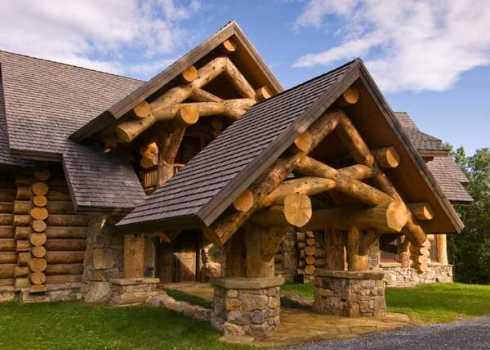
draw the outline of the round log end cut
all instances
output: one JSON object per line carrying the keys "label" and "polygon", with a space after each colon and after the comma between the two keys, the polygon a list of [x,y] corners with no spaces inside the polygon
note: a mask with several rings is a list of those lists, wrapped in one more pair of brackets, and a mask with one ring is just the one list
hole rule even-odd
{"label": "round log end cut", "polygon": [[46,281],[46,277],[44,273],[40,272],[32,272],[30,276],[31,283],[35,285],[41,285],[45,283]]}
{"label": "round log end cut", "polygon": [[299,134],[294,141],[294,146],[295,144],[296,148],[302,152],[307,153],[310,151],[312,144],[312,138],[310,133],[309,132],[305,132],[300,134]]}
{"label": "round log end cut", "polygon": [[139,118],[145,118],[151,116],[152,112],[151,110],[151,106],[147,101],[143,101],[137,105],[133,110],[135,116]]}
{"label": "round log end cut", "polygon": [[288,223],[294,226],[299,227],[306,225],[311,218],[312,214],[312,206],[310,198],[306,195],[298,193],[287,195],[284,199],[284,215]]}
{"label": "round log end cut", "polygon": [[342,96],[343,96],[343,98],[346,103],[351,105],[357,103],[359,99],[359,90],[355,87],[351,87],[347,89]]}
{"label": "round log end cut", "polygon": [[179,117],[180,121],[181,121],[187,125],[192,125],[196,123],[199,119],[199,113],[197,107],[196,107],[192,105],[185,105],[180,108],[179,113]]}
{"label": "round log end cut", "polygon": [[236,51],[236,45],[233,39],[232,38],[225,40],[223,43],[223,47],[226,53],[232,53]]}
{"label": "round log end cut", "polygon": [[47,197],[43,195],[35,195],[32,200],[34,205],[38,207],[45,207],[47,204]]}
{"label": "round log end cut", "polygon": [[35,195],[46,195],[49,189],[48,185],[46,183],[42,182],[37,182],[32,185],[32,191],[34,194]]}
{"label": "round log end cut", "polygon": [[404,204],[399,201],[392,201],[388,206],[386,213],[386,220],[387,226],[399,233],[407,223],[409,217],[408,210]]}
{"label": "round log end cut", "polygon": [[195,66],[190,66],[182,72],[182,78],[185,82],[189,83],[193,81],[198,78],[198,71]]}
{"label": "round log end cut", "polygon": [[259,101],[262,101],[268,99],[272,96],[272,94],[268,88],[266,87],[268,86],[263,86],[256,90],[256,96]]}
{"label": "round log end cut", "polygon": [[46,255],[46,251],[45,247],[41,246],[35,246],[37,247],[32,247],[31,252],[32,256],[36,257],[37,258],[44,258]]}
{"label": "round log end cut", "polygon": [[245,212],[249,211],[252,207],[254,203],[254,197],[253,193],[249,190],[245,190],[233,203],[233,207],[238,211]]}
{"label": "round log end cut", "polygon": [[33,220],[31,224],[32,230],[36,232],[40,233],[45,231],[47,227],[47,224],[42,220]]}
{"label": "round log end cut", "polygon": [[42,207],[36,207],[32,209],[31,209],[30,213],[31,217],[35,220],[45,220],[48,216],[48,211],[46,208]]}

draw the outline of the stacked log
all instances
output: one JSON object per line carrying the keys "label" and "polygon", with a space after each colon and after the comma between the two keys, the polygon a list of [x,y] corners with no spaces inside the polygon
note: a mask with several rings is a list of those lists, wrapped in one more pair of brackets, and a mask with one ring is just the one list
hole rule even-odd
{"label": "stacked log", "polygon": [[298,264],[297,275],[305,281],[311,281],[316,267],[316,259],[317,245],[314,233],[311,231],[304,232],[297,232],[297,240]]}
{"label": "stacked log", "polygon": [[46,285],[57,284],[69,284],[81,282],[83,271],[83,263],[86,245],[87,225],[87,216],[75,213],[73,205],[70,199],[64,179],[54,178],[49,183],[50,190],[47,196],[47,202],[46,207],[49,213],[46,219],[46,225],[45,234],[47,238],[43,246],[45,250],[44,264],[44,273],[46,277]]}
{"label": "stacked log", "polygon": [[13,222],[15,227],[15,247],[17,254],[17,258],[15,270],[15,285],[17,290],[28,288],[30,286],[29,277],[29,271],[28,264],[31,258],[31,254],[30,253],[31,247],[29,239],[30,238],[31,230],[30,226],[32,221],[30,215],[30,211],[32,208],[32,194],[31,187],[32,179],[28,177],[18,176],[16,179],[16,188],[17,186],[16,196],[13,207],[14,218]]}
{"label": "stacked log", "polygon": [[46,267],[46,251],[45,244],[47,240],[46,231],[46,222],[49,215],[49,211],[47,207],[48,201],[49,186],[47,182],[51,176],[48,169],[34,172],[34,176],[36,181],[31,188],[33,196],[32,199],[32,207],[30,210],[30,215],[32,219],[31,230],[29,238],[31,246],[31,259],[29,262],[29,267],[30,273],[29,278],[31,283],[30,292],[33,293],[47,292],[45,271]]}
{"label": "stacked log", "polygon": [[12,287],[15,283],[15,270],[17,266],[17,257],[15,239],[15,229],[13,225],[14,217],[13,213],[14,205],[14,200],[16,195],[15,190],[15,185],[13,179],[1,178],[0,181],[0,286],[5,286]]}

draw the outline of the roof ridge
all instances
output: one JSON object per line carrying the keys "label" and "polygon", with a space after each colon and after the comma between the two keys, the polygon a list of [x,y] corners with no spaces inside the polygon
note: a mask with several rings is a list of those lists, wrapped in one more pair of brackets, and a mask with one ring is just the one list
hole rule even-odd
{"label": "roof ridge", "polygon": [[92,71],[98,73],[110,75],[122,78],[139,82],[145,82],[145,80],[142,80],[135,78],[127,76],[104,71],[92,68],[83,67],[81,66],[69,63],[62,62],[44,58],[33,56],[26,54],[14,52],[3,49],[0,48],[0,52],[3,52],[9,54],[42,61],[48,62],[60,65],[72,67],[83,70]]}

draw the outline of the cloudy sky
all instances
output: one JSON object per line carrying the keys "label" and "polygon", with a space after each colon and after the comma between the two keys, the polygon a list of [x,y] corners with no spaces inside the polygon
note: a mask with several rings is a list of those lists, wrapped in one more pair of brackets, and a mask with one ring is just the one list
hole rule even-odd
{"label": "cloudy sky", "polygon": [[490,146],[490,0],[259,0],[255,1],[171,0],[2,0],[0,4],[0,49],[16,52],[143,79],[148,79],[232,19],[237,20],[285,87],[290,87],[356,57],[363,59],[394,110],[409,112],[422,129],[457,146],[462,145],[471,153],[477,148]]}

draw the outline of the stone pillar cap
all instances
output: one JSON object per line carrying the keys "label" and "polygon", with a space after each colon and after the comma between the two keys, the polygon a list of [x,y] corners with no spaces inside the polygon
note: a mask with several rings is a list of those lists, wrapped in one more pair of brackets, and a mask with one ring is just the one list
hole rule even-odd
{"label": "stone pillar cap", "polygon": [[326,277],[344,279],[354,279],[375,280],[382,280],[384,276],[384,271],[345,271],[337,270],[315,269],[315,276],[322,277]]}
{"label": "stone pillar cap", "polygon": [[160,279],[158,278],[118,278],[116,279],[112,279],[109,281],[113,284],[118,285],[129,285],[148,284],[156,284],[160,283]]}
{"label": "stone pillar cap", "polygon": [[276,277],[258,278],[235,277],[231,278],[223,278],[211,279],[210,282],[212,285],[220,287],[227,289],[245,289],[249,290],[270,288],[279,286],[284,283],[284,278],[280,276],[274,276]]}

